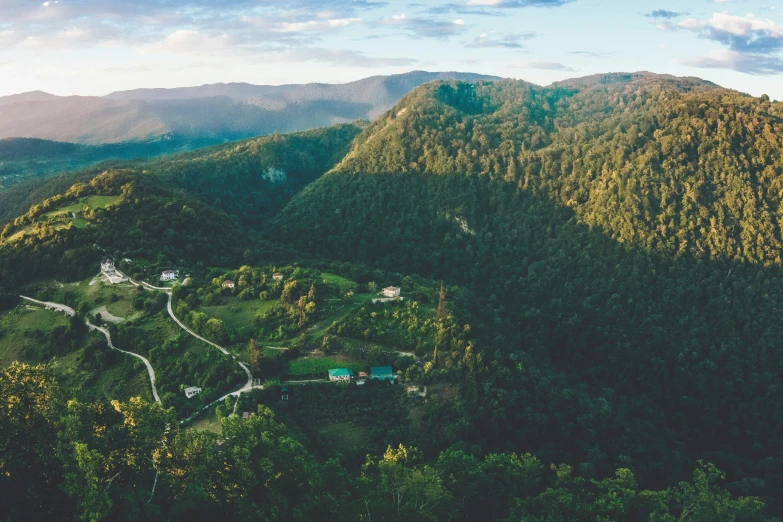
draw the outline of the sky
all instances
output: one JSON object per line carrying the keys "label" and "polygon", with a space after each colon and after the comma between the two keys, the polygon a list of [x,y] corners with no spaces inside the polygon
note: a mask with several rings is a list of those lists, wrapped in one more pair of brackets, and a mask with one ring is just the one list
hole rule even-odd
{"label": "sky", "polygon": [[353,0],[0,0],[0,96],[36,90],[59,95],[104,95],[114,91],[146,87],[177,87],[223,82],[270,84],[318,82],[342,83],[380,74],[394,74],[414,70],[475,72],[525,80],[540,84],[596,73],[645,70],[682,76],[697,76],[743,92],[783,100],[783,0],[431,0],[414,3],[394,1]]}

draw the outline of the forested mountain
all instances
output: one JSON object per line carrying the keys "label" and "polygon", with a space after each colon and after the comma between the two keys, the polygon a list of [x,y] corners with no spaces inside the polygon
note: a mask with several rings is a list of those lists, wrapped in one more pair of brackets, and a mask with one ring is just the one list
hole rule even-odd
{"label": "forested mountain", "polygon": [[273,235],[301,249],[403,273],[414,272],[462,284],[476,292],[483,321],[477,328],[487,357],[478,388],[463,387],[465,410],[475,430],[464,436],[493,448],[531,448],[546,461],[566,460],[601,473],[622,462],[636,471],[641,484],[661,484],[685,477],[689,462],[703,458],[728,471],[731,491],[758,494],[774,503],[783,496],[783,446],[777,434],[783,429],[777,383],[783,364],[779,310],[783,309],[783,275],[780,270],[782,105],[730,91],[699,80],[641,74],[601,76],[544,87],[518,82],[477,83],[441,82],[419,88],[361,134],[341,164],[302,192],[276,220]]}
{"label": "forested mountain", "polygon": [[[176,154],[145,161],[114,161],[46,179],[21,182],[0,193],[0,223],[18,216],[37,203],[64,192],[77,182],[88,182],[105,171],[115,169],[129,169],[137,173],[145,172],[159,178],[161,183],[171,188],[180,188],[237,217],[243,222],[252,224],[276,214],[289,199],[306,185],[331,168],[342,158],[361,129],[361,125],[345,124],[328,128],[287,135],[274,135],[205,148],[189,153]],[[21,140],[22,145],[31,149],[30,155],[14,145],[20,140],[7,140],[13,142],[9,146],[16,158],[22,159],[35,156],[35,151],[44,150],[51,158],[62,152],[68,157],[68,151],[75,150],[77,154],[90,154],[94,151],[131,152],[140,148],[125,144],[90,147],[35,140]],[[0,140],[0,155],[4,143]]]}
{"label": "forested mountain", "polygon": [[484,80],[498,78],[468,73],[415,71],[407,74],[375,77],[340,85],[315,84],[274,86],[256,86],[245,84],[222,84],[180,89],[146,89],[114,93],[104,97],[54,97],[45,93],[28,93],[0,99],[0,138],[16,137],[35,138],[94,145],[110,143],[160,141],[217,143],[277,132],[294,132],[379,116],[413,88],[427,82],[441,79]]}
{"label": "forested mountain", "polygon": [[122,160],[152,157],[181,150],[188,150],[199,143],[187,142],[163,141],[144,143],[131,142],[93,146],[28,138],[10,138],[0,140],[0,192],[18,183],[29,182],[38,183],[40,179],[55,174],[80,169],[89,165],[109,160]]}
{"label": "forested mountain", "polygon": [[[0,233],[0,309],[17,305],[15,295],[58,279],[63,296],[79,278],[85,288],[101,257],[111,256],[142,276],[175,266],[192,274],[191,282],[170,291],[176,311],[189,322],[229,302],[227,316],[247,332],[248,365],[264,369],[265,385],[232,404],[217,406],[218,427],[180,426],[169,404],[67,397],[47,366],[14,365],[0,372],[0,456],[0,498],[9,519],[205,520],[228,515],[238,520],[483,520],[766,521],[783,514],[783,418],[777,382],[783,367],[779,310],[783,309],[783,276],[780,265],[781,106],[697,80],[638,73],[594,76],[542,87],[519,81],[437,82],[420,86],[372,125],[347,124],[295,134],[266,136],[155,160],[120,163],[50,180]],[[396,375],[407,384],[296,384],[290,401],[281,384],[280,357],[312,364],[319,353],[347,361],[405,358]],[[109,326],[116,341],[129,343],[153,332],[130,320],[127,326]],[[375,303],[379,285],[400,285],[405,301]],[[337,450],[325,443],[324,427],[340,429],[349,449]],[[354,460],[364,438],[389,448]],[[323,309],[335,310],[334,322],[308,323]],[[161,297],[144,314],[167,320]],[[148,348],[163,359],[179,340]],[[242,316],[246,306],[268,306],[263,314]],[[258,343],[279,338],[289,345],[259,348]],[[61,334],[84,327],[75,317]]]}

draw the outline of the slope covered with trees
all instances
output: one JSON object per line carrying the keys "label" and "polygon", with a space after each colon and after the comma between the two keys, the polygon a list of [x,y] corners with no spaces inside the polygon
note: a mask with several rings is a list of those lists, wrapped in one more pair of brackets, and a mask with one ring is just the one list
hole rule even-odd
{"label": "slope covered with trees", "polygon": [[474,290],[480,324],[474,325],[484,363],[461,383],[464,402],[453,409],[471,426],[463,436],[491,448],[527,448],[545,461],[577,462],[600,475],[622,463],[634,470],[642,485],[661,484],[685,478],[696,459],[704,458],[727,470],[732,491],[758,494],[774,502],[782,493],[783,448],[777,435],[783,427],[776,381],[783,366],[779,312],[783,307],[783,275],[780,270],[783,105],[729,91],[699,80],[640,74],[590,77],[544,88],[520,82],[430,84],[417,89],[359,136],[351,151],[334,170],[303,191],[278,217],[271,234],[300,248],[400,272],[440,277]]}
{"label": "slope covered with trees", "polygon": [[[287,135],[275,134],[144,161],[114,161],[46,179],[21,182],[5,190],[0,190],[0,222],[15,218],[43,200],[63,193],[77,182],[86,183],[108,170],[126,170],[156,178],[160,184],[171,189],[182,189],[216,208],[227,212],[247,224],[257,224],[277,213],[289,199],[306,185],[330,169],[345,155],[352,141],[362,128],[360,124],[345,124],[328,128]],[[55,152],[68,145],[43,142],[34,144],[33,149],[53,147]],[[119,150],[121,146],[103,146],[105,150],[114,149]],[[28,156],[16,151],[23,158]]]}

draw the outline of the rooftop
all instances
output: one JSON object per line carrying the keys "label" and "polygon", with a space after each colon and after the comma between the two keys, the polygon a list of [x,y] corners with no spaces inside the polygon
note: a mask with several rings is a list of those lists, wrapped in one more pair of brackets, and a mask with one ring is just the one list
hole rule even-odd
{"label": "rooftop", "polygon": [[345,368],[340,368],[336,369],[332,369],[328,370],[328,372],[330,377],[336,377],[353,376],[353,373],[351,369]]}

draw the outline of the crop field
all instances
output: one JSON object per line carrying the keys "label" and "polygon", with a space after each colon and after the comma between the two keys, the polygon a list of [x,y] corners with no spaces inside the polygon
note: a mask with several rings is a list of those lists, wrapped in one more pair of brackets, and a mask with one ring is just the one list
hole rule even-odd
{"label": "crop field", "polygon": [[365,371],[365,364],[363,363],[335,357],[310,357],[306,358],[302,358],[291,361],[289,365],[288,372],[289,376],[295,376],[325,374],[329,369],[345,368],[349,368],[356,372]]}

